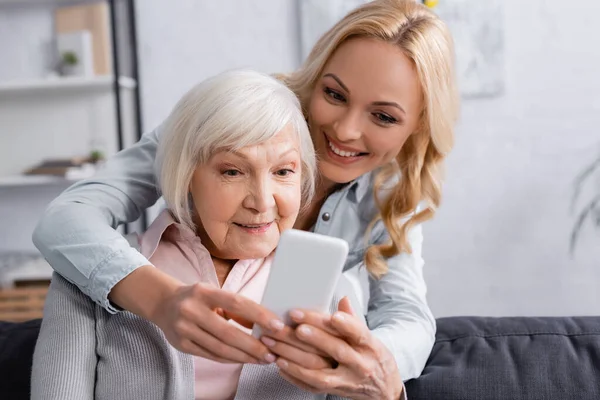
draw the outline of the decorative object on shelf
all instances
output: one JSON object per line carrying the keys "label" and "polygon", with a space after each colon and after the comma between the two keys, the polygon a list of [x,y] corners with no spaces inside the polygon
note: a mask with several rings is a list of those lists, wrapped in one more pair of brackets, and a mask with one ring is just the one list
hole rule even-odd
{"label": "decorative object on shelf", "polygon": [[84,4],[62,7],[57,8],[55,12],[55,31],[58,37],[66,34],[70,34],[85,31],[89,33],[90,37],[91,69],[93,74],[100,75],[112,74],[109,8],[107,2],[96,2],[89,4]]}
{"label": "decorative object on shelf", "polygon": [[[471,0],[419,0],[435,11],[447,24],[453,35],[455,43],[457,72],[461,94],[465,97],[491,97],[501,95],[504,90],[504,52],[503,33],[504,25],[502,0],[475,1]],[[369,1],[363,0],[300,0],[301,58],[305,59],[320,36],[352,9]]]}
{"label": "decorative object on shelf", "polygon": [[56,36],[57,49],[59,56],[59,74],[66,76],[94,76],[91,34],[88,30],[68,33],[60,34]]}
{"label": "decorative object on shelf", "polygon": [[64,159],[58,159],[46,160],[42,162],[34,167],[29,169],[24,172],[25,175],[46,175],[59,176],[71,180],[78,179],[82,179],[93,176],[96,171],[97,164],[101,162],[104,158],[103,153],[99,151],[94,151],[87,157]]}
{"label": "decorative object on shelf", "polygon": [[[587,168],[582,171],[576,179],[572,203],[572,208],[576,213],[576,220],[573,228],[571,232],[570,245],[570,249],[571,255],[573,255],[580,235],[585,223],[589,221],[598,229],[600,229],[600,154]],[[578,208],[577,205],[581,197],[585,197],[584,204]]]}
{"label": "decorative object on shelf", "polygon": [[95,164],[105,160],[105,156],[103,152],[99,150],[93,150],[90,155],[90,162]]}
{"label": "decorative object on shelf", "polygon": [[72,51],[68,51],[62,54],[62,61],[63,65],[73,66],[77,64],[78,63],[78,59],[77,55],[73,52]]}

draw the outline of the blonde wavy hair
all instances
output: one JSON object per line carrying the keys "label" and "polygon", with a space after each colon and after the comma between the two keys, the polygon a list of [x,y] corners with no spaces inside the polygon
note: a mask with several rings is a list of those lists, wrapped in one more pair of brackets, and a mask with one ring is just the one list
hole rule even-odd
{"label": "blonde wavy hair", "polygon": [[[402,252],[412,253],[407,234],[412,227],[432,218],[440,203],[441,196],[442,162],[453,146],[454,138],[454,128],[459,112],[459,99],[454,70],[454,47],[452,37],[447,27],[434,12],[414,0],[374,0],[354,9],[320,38],[304,63],[295,73],[278,76],[299,97],[303,112],[307,115],[310,98],[326,64],[338,47],[348,39],[361,37],[378,39],[397,46],[412,60],[421,84],[423,96],[423,107],[417,129],[406,141],[394,162],[383,167],[375,178],[375,197],[379,210],[367,235],[377,221],[382,220],[389,233],[391,240],[387,243],[369,246],[365,255],[365,264],[370,274],[378,278],[388,272],[386,259]],[[402,177],[384,200],[378,194],[383,184],[397,177],[399,172]],[[421,212],[416,209],[422,201],[426,206]]]}

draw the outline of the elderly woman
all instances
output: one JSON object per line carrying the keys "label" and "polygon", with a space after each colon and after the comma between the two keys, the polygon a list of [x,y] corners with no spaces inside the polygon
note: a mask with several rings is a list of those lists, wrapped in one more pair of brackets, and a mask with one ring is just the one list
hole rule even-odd
{"label": "elderly woman", "polygon": [[[180,100],[168,119],[158,150],[158,180],[168,206],[137,241],[139,251],[151,260],[158,274],[164,274],[177,285],[184,283],[201,293],[233,292],[244,296],[251,301],[260,302],[271,265],[272,255],[282,231],[293,227],[303,201],[310,199],[314,190],[315,156],[309,132],[295,95],[275,79],[255,72],[234,71],[216,76],[197,85]],[[260,365],[275,361],[275,357],[243,367],[242,363],[221,363],[208,357],[196,357],[179,351],[171,346],[160,329],[153,324],[129,312],[111,314],[83,294],[75,285],[55,273],[50,288],[40,335],[34,355],[32,390],[32,399],[186,399],[227,399],[248,397],[244,394],[266,389],[275,398],[313,398],[311,394],[291,385],[277,374],[277,367]],[[241,340],[248,336],[249,329],[224,318],[224,313],[217,311],[211,313],[212,320],[222,320],[221,324],[234,323],[239,327]],[[218,345],[218,330],[200,339]]]}

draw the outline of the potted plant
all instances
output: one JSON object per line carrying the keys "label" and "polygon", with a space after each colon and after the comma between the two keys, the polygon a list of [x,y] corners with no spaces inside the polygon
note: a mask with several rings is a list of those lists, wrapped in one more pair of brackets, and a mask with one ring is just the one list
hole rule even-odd
{"label": "potted plant", "polygon": [[104,160],[106,158],[105,157],[102,151],[98,150],[92,150],[89,157],[90,162],[94,164],[98,163]]}
{"label": "potted plant", "polygon": [[71,51],[67,51],[62,54],[61,61],[61,71],[62,75],[68,76],[76,74],[76,69],[79,62],[78,56],[75,52]]}
{"label": "potted plant", "polygon": [[596,228],[600,228],[600,155],[592,163],[579,174],[575,181],[575,187],[572,204],[572,208],[575,209],[579,200],[582,196],[582,193],[586,187],[592,187],[591,194],[588,195],[582,206],[579,207],[576,214],[576,220],[571,233],[570,246],[571,255],[575,250],[579,236],[584,225],[587,221],[591,222]]}

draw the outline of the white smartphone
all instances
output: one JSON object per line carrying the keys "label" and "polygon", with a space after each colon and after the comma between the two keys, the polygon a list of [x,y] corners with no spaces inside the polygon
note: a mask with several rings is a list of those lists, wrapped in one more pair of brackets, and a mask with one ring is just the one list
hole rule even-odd
{"label": "white smartphone", "polygon": [[[309,309],[321,312],[329,311],[334,292],[341,275],[349,251],[347,242],[341,239],[304,231],[291,229],[283,232],[276,250],[268,281],[262,298],[261,305],[275,313],[286,325],[295,326],[289,316],[289,311],[295,308]],[[259,338],[263,332],[259,326],[255,325],[252,333],[254,337]]]}

